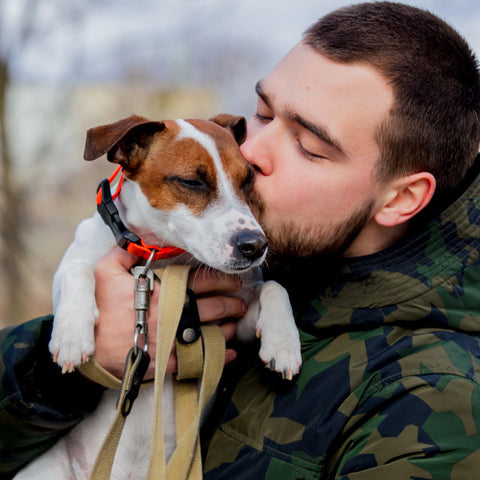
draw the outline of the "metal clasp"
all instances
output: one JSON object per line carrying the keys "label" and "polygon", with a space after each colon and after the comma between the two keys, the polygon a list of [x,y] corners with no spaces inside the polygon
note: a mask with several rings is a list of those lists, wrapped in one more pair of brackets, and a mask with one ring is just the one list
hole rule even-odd
{"label": "metal clasp", "polygon": [[138,352],[139,337],[142,335],[144,338],[143,345],[143,349],[146,353],[148,349],[148,334],[147,313],[149,308],[150,294],[154,286],[154,276],[153,272],[150,268],[154,255],[153,251],[145,266],[138,266],[134,267],[133,272],[135,281],[134,292],[134,308],[136,313],[134,343],[134,351],[136,355]]}

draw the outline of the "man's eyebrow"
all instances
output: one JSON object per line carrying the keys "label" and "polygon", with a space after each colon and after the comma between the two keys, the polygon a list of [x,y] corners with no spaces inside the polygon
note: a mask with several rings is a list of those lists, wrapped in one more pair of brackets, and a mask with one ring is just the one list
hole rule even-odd
{"label": "man's eyebrow", "polygon": [[298,113],[292,112],[287,112],[286,117],[292,122],[296,123],[300,125],[309,131],[323,142],[335,149],[339,153],[342,155],[346,155],[340,143],[334,138],[331,135],[325,127],[318,125],[316,125],[300,116]]}
{"label": "man's eyebrow", "polygon": [[[340,155],[346,155],[339,141],[332,137],[326,128],[315,124],[305,119],[301,115],[289,110],[286,113],[286,118],[292,122],[300,125],[309,131],[322,141],[336,150]],[[256,84],[255,89],[256,93],[267,106],[267,107],[271,108],[271,103],[269,98],[262,85],[262,81],[260,79]]]}
{"label": "man's eyebrow", "polygon": [[270,107],[270,101],[262,85],[262,81],[260,80],[256,83],[255,87],[255,91],[256,93],[267,106]]}

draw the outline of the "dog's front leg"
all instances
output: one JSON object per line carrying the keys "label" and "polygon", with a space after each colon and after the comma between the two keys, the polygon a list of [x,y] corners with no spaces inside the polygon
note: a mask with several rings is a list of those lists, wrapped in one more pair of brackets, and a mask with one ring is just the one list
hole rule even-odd
{"label": "dog's front leg", "polygon": [[94,324],[98,315],[95,298],[94,268],[98,260],[111,250],[115,243],[112,235],[96,212],[94,216],[81,222],[76,229],[74,240],[67,250],[61,261],[53,280],[52,292],[54,313],[54,324],[49,348],[55,359],[64,371],[72,371],[75,366],[85,361],[94,352]]}
{"label": "dog's front leg", "polygon": [[291,380],[298,371],[302,362],[301,357],[301,347],[299,337],[287,291],[275,281],[267,281],[262,285],[259,297],[259,314],[256,326],[257,336],[261,337],[261,348],[259,354],[260,358],[273,370],[282,374],[283,378]]}

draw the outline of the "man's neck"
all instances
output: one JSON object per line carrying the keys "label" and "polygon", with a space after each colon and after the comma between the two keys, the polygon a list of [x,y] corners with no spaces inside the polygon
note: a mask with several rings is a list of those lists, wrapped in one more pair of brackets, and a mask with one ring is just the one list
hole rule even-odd
{"label": "man's neck", "polygon": [[461,182],[455,187],[438,191],[436,192],[429,205],[412,220],[412,229],[423,225],[438,215],[452,204],[463,195],[463,194],[477,178],[480,174],[480,154],[479,154],[472,165],[468,170]]}
{"label": "man's neck", "polygon": [[377,223],[372,219],[364,228],[343,255],[345,258],[358,257],[373,254],[389,247],[404,237],[408,229],[408,224],[407,222],[391,227],[385,227]]}
{"label": "man's neck", "polygon": [[383,250],[395,244],[414,229],[421,228],[432,219],[455,202],[465,191],[480,174],[480,155],[478,155],[473,164],[467,172],[462,181],[455,187],[441,190],[436,192],[429,204],[413,218],[409,221],[392,227],[385,227],[376,223],[373,218],[368,222],[344,254],[344,258],[358,257],[373,254]]}

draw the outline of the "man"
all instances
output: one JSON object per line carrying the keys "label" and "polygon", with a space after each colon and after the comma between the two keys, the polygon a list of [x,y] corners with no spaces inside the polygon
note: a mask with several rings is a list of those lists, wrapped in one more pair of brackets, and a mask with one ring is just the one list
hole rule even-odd
{"label": "man", "polygon": [[[256,171],[253,205],[275,251],[266,274],[284,281],[290,292],[301,331],[304,364],[292,385],[274,380],[251,354],[247,373],[232,368],[233,382],[226,380],[223,390],[232,394],[220,399],[222,418],[206,434],[208,445],[204,467],[205,479],[244,478],[288,479],[477,478],[480,461],[480,305],[475,294],[480,274],[480,183],[476,178],[480,165],[475,160],[480,141],[480,81],[476,61],[464,41],[448,25],[426,12],[401,4],[382,2],[355,5],[329,14],[310,28],[300,43],[257,85],[258,105],[256,115],[250,121],[242,152]],[[124,358],[109,354],[121,350],[123,334],[117,325],[120,339],[112,338],[112,325],[132,304],[126,293],[132,286],[126,268],[132,263],[123,254],[107,257],[97,270],[97,297],[101,314],[97,337],[97,361],[118,375]],[[233,278],[200,275],[194,289],[207,296],[198,301],[202,321],[242,315],[245,305],[213,292],[238,288]],[[40,399],[33,411],[48,408],[57,425],[47,425],[43,433],[52,438],[94,406],[59,398],[48,404],[37,380],[40,369],[30,368],[32,383],[16,388]],[[23,436],[43,448],[48,442],[31,432]],[[86,381],[72,377],[72,388],[88,385]],[[234,329],[229,321],[224,332],[229,339]],[[37,350],[45,345],[34,336]],[[6,365],[7,373],[17,367]]]}

